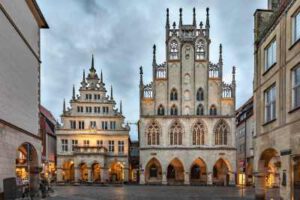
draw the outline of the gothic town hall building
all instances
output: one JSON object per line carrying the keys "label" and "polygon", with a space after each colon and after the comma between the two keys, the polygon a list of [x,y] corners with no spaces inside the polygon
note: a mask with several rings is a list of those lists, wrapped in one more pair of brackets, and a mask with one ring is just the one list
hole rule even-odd
{"label": "gothic town hall building", "polygon": [[218,63],[214,64],[210,60],[210,31],[209,8],[206,12],[206,22],[197,24],[195,9],[193,11],[193,24],[183,24],[182,17],[182,9],[180,9],[180,15],[178,27],[175,22],[170,27],[169,20],[169,12],[167,8],[166,24],[165,28],[166,34],[166,62],[157,65],[156,58],[156,45],[153,46],[153,61],[152,65],[153,81],[149,84],[144,84],[142,66],[140,70],[140,113],[139,128],[140,150],[140,166],[141,170],[140,179],[140,184],[202,184],[229,185],[235,183],[236,162],[235,133],[235,99],[236,87],[234,66],[232,73],[232,82],[228,84],[223,82],[222,44],[220,47]]}
{"label": "gothic town hall building", "polygon": [[128,157],[129,131],[129,125],[123,126],[124,120],[122,113],[122,105],[120,102],[120,109],[115,108],[116,103],[113,96],[113,90],[111,86],[110,96],[108,95],[101,71],[100,79],[94,67],[94,60],[92,57],[92,62],[87,78],[84,73],[79,91],[79,95],[75,95],[75,87],[73,87],[73,94],[70,103],[71,108],[67,108],[64,101],[63,112],[61,116],[63,125],[57,129],[57,178],[58,182],[71,182],[75,183],[90,182],[96,183],[115,182],[124,182],[128,181],[129,169]]}

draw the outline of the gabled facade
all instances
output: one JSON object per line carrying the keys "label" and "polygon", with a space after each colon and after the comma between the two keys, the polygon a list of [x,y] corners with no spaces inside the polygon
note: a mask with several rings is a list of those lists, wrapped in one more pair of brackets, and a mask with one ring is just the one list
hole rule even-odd
{"label": "gabled facade", "polygon": [[128,161],[129,129],[128,125],[124,126],[124,117],[122,113],[122,103],[120,103],[120,109],[115,108],[116,103],[113,94],[113,88],[111,87],[110,95],[108,95],[103,78],[102,71],[99,77],[94,66],[94,58],[92,58],[92,64],[86,77],[84,70],[80,89],[79,90],[79,95],[76,95],[74,85],[72,98],[70,101],[70,108],[66,108],[65,102],[63,103],[62,126],[57,129],[57,180],[60,182],[95,182],[99,183],[112,182],[124,182],[128,181],[128,171],[129,165]]}
{"label": "gabled facade", "polygon": [[219,184],[223,185],[234,184],[235,180],[235,158],[236,154],[235,143],[235,95],[236,87],[234,66],[232,73],[232,82],[228,84],[223,82],[223,69],[222,46],[220,44],[219,59],[215,65],[210,59],[210,46],[211,42],[210,33],[209,9],[207,8],[207,14],[205,23],[201,22],[197,25],[195,8],[193,12],[193,24],[183,24],[182,9],[180,9],[179,25],[174,22],[170,27],[169,16],[169,10],[167,9],[165,30],[166,40],[166,61],[161,64],[157,64],[156,57],[156,45],[153,46],[153,59],[152,66],[153,78],[151,83],[144,84],[142,66],[140,70],[140,113],[139,128],[140,150],[140,163],[142,172],[140,178],[140,184],[149,184],[153,183],[166,184],[178,183],[187,184]]}

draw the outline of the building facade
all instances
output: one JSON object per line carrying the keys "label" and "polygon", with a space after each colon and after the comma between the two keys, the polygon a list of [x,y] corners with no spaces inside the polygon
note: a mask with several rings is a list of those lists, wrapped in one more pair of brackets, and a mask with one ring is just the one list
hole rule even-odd
{"label": "building facade", "polygon": [[0,78],[0,92],[1,96],[0,101],[0,160],[1,165],[0,176],[0,195],[3,191],[3,179],[17,176],[25,182],[29,182],[32,189],[38,187],[38,173],[41,166],[41,156],[42,148],[39,130],[39,115],[40,93],[40,65],[41,61],[40,52],[40,28],[49,28],[35,0],[0,0],[0,25],[1,29],[0,40],[0,45],[1,49],[0,54],[1,69]]}
{"label": "building facade", "polygon": [[135,183],[139,183],[139,157],[139,142],[137,141],[131,141],[130,144],[130,177],[130,182]]}
{"label": "building facade", "polygon": [[83,71],[83,77],[79,91],[79,95],[75,95],[75,87],[73,87],[73,95],[70,101],[70,108],[66,109],[65,101],[63,108],[63,113],[61,117],[63,125],[57,129],[57,182],[94,182],[98,183],[113,182],[128,182],[129,158],[128,159],[129,132],[129,125],[124,126],[124,117],[122,114],[122,102],[119,110],[115,108],[116,103],[113,96],[113,88],[111,87],[110,97],[107,93],[103,80],[102,71],[99,79],[94,66],[94,58],[92,58],[92,62],[87,78]]}
{"label": "building facade", "polygon": [[204,184],[227,185],[235,183],[236,163],[235,132],[235,92],[236,88],[235,77],[235,68],[233,68],[233,76],[232,83],[228,84],[223,82],[223,69],[222,48],[220,44],[219,60],[217,64],[210,63],[210,30],[209,11],[207,7],[206,22],[197,24],[195,9],[193,11],[193,24],[183,24],[181,8],[178,27],[174,21],[171,28],[169,21],[169,12],[167,8],[166,24],[165,28],[166,34],[166,62],[157,65],[156,58],[156,46],[153,47],[153,61],[152,65],[153,79],[150,84],[144,84],[142,66],[140,70],[140,113],[139,128],[140,150],[140,184]]}
{"label": "building facade", "polygon": [[270,192],[270,188],[278,194],[283,199],[299,199],[300,167],[300,114],[299,110],[300,106],[300,22],[300,0],[268,0],[268,9],[264,10],[259,9],[255,13],[255,54],[254,85],[254,113],[256,120],[256,135],[254,139],[254,163],[256,194],[256,199],[266,199]]}
{"label": "building facade", "polygon": [[236,136],[237,158],[237,171],[238,177],[237,181],[239,185],[253,185],[253,162],[254,158],[253,145],[253,138],[255,135],[255,119],[253,113],[253,96],[249,100],[236,111]]}
{"label": "building facade", "polygon": [[56,137],[55,130],[57,122],[56,121],[51,112],[44,107],[44,106],[40,105],[40,127],[42,146],[43,146],[42,151],[42,172],[43,174],[49,181],[54,180],[55,176],[56,168]]}

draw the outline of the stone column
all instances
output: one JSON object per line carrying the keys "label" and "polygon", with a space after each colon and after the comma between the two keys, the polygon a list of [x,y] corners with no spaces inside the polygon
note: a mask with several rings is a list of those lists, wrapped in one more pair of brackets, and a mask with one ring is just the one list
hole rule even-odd
{"label": "stone column", "polygon": [[145,178],[144,171],[143,170],[139,170],[138,173],[140,173],[140,182],[139,180],[140,184],[144,185],[145,183]]}
{"label": "stone column", "polygon": [[189,185],[190,183],[190,179],[189,172],[185,172],[184,177],[184,183],[185,185]]}
{"label": "stone column", "polygon": [[100,170],[100,174],[101,180],[99,180],[103,183],[105,183],[106,179],[105,177],[105,173],[106,169],[102,168]]}
{"label": "stone column", "polygon": [[124,182],[128,182],[129,180],[128,181],[129,173],[129,169],[128,168],[124,168]]}
{"label": "stone column", "polygon": [[74,167],[74,179],[75,183],[79,183],[80,175],[80,171],[79,167]]}
{"label": "stone column", "polygon": [[63,176],[62,178],[63,174],[63,170],[61,168],[57,168],[57,175],[56,173],[57,178],[57,182],[62,182],[63,180]]}
{"label": "stone column", "polygon": [[168,173],[164,172],[162,174],[162,184],[165,185],[167,184],[167,174]]}
{"label": "stone column", "polygon": [[235,184],[235,173],[231,172],[229,172],[229,184],[230,186],[234,186]]}
{"label": "stone column", "polygon": [[92,171],[90,167],[86,168],[88,169],[88,182],[92,182],[92,173],[91,175]]}
{"label": "stone column", "polygon": [[259,173],[256,173],[255,178],[255,199],[258,200],[264,200],[265,198],[265,174],[261,172],[257,172]]}
{"label": "stone column", "polygon": [[207,185],[212,185],[213,184],[212,177],[212,172],[208,172],[207,175]]}

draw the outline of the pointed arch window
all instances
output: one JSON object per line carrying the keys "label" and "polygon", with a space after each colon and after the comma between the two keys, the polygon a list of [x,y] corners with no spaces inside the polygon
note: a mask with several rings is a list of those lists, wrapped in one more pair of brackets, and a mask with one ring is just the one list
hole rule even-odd
{"label": "pointed arch window", "polygon": [[146,131],[147,139],[147,144],[150,145],[159,145],[159,134],[160,136],[159,128],[158,124],[156,122],[152,122],[148,127]]}
{"label": "pointed arch window", "polygon": [[173,115],[178,115],[178,110],[176,105],[174,105],[171,107],[170,114]]}
{"label": "pointed arch window", "polygon": [[204,115],[204,108],[202,104],[199,104],[197,108],[197,112],[196,110],[197,115]]}
{"label": "pointed arch window", "polygon": [[225,121],[222,120],[222,121],[218,123],[215,129],[215,144],[218,145],[227,145],[228,139],[229,129],[228,131],[228,126]]}
{"label": "pointed arch window", "polygon": [[171,91],[170,96],[170,100],[173,101],[178,100],[178,96],[177,91],[174,87]]}
{"label": "pointed arch window", "polygon": [[197,101],[203,101],[204,99],[204,92],[202,88],[199,88],[197,91],[196,97]]}
{"label": "pointed arch window", "polygon": [[175,39],[171,41],[170,44],[169,51],[169,55],[171,60],[174,60],[179,58],[178,53],[179,50],[177,49],[179,49],[178,44],[178,43]]}
{"label": "pointed arch window", "polygon": [[177,121],[175,121],[172,125],[170,129],[170,145],[182,145],[182,141],[183,131],[181,124]]}
{"label": "pointed arch window", "polygon": [[203,40],[199,40],[196,44],[196,58],[197,60],[201,60],[205,59],[206,55],[205,48],[205,42]]}
{"label": "pointed arch window", "polygon": [[204,124],[199,121],[194,125],[193,130],[193,145],[204,145],[205,129]]}
{"label": "pointed arch window", "polygon": [[165,110],[163,105],[159,105],[158,109],[157,110],[157,114],[160,115],[164,115],[165,114]]}
{"label": "pointed arch window", "polygon": [[217,115],[217,109],[215,105],[212,105],[210,108],[210,115]]}

